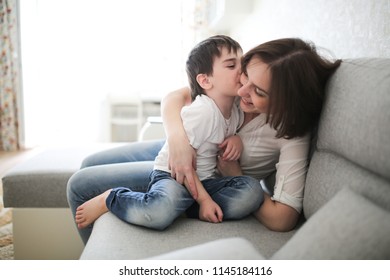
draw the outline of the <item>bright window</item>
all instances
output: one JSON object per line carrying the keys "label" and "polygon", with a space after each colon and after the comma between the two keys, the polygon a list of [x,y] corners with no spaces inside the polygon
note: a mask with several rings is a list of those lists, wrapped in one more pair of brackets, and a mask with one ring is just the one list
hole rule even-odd
{"label": "bright window", "polygon": [[53,144],[68,144],[84,142],[97,142],[106,141],[106,116],[104,112],[105,101],[108,94],[133,94],[141,91],[146,94],[156,91],[162,95],[171,90],[186,84],[184,65],[188,50],[185,46],[192,46],[194,37],[183,22],[183,4],[189,1],[173,0],[165,1],[157,0],[139,1],[117,0],[20,0],[21,38],[26,146]]}

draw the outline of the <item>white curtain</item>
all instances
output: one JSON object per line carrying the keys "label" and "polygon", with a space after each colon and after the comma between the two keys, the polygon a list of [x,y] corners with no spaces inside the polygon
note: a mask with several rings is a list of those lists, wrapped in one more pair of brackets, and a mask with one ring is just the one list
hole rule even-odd
{"label": "white curtain", "polygon": [[20,80],[19,53],[18,49],[19,45],[18,40],[19,36],[17,14],[18,16],[17,4],[17,0],[0,0],[0,150],[7,151],[13,151],[18,150],[21,146],[19,128],[21,121],[19,117],[19,106],[21,93]]}

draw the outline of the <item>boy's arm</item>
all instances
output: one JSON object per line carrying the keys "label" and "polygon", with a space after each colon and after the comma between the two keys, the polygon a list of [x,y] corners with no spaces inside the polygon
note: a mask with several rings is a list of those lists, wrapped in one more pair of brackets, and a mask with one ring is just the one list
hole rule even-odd
{"label": "boy's arm", "polygon": [[218,158],[217,163],[217,168],[219,172],[222,176],[239,176],[243,175],[238,159],[240,158],[243,148],[243,144],[241,139],[238,135],[234,135],[224,140],[225,141],[218,146],[221,150],[221,154]]}
{"label": "boy's arm", "polygon": [[[213,201],[213,200],[207,192],[204,187],[196,173],[194,177],[197,190],[198,196],[196,200],[200,207],[199,213],[199,217],[201,220],[215,223],[222,222],[223,217],[223,213],[221,209],[217,203]],[[188,183],[186,179],[185,178],[184,182],[185,186]]]}
{"label": "boy's arm", "polygon": [[187,180],[186,186],[194,198],[197,199],[197,190],[195,181],[196,169],[196,153],[189,143],[182,121],[180,114],[182,107],[191,103],[190,88],[183,88],[169,93],[162,99],[161,106],[161,110],[165,132],[167,136],[167,140],[169,147],[169,169],[170,167],[172,177],[176,179],[182,185],[185,179]]}

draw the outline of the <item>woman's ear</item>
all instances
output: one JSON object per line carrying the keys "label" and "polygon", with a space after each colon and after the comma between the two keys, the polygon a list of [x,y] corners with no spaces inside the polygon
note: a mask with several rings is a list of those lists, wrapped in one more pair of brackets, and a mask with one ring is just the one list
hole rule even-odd
{"label": "woman's ear", "polygon": [[203,89],[207,90],[211,88],[212,86],[212,85],[208,77],[208,75],[204,74],[198,74],[196,78],[196,79],[198,83]]}

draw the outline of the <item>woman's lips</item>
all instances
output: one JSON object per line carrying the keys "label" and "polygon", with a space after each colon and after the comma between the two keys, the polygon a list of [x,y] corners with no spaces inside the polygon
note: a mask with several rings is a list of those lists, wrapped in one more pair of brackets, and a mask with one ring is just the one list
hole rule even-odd
{"label": "woman's lips", "polygon": [[251,106],[254,105],[250,102],[249,102],[242,98],[241,101],[245,106]]}

